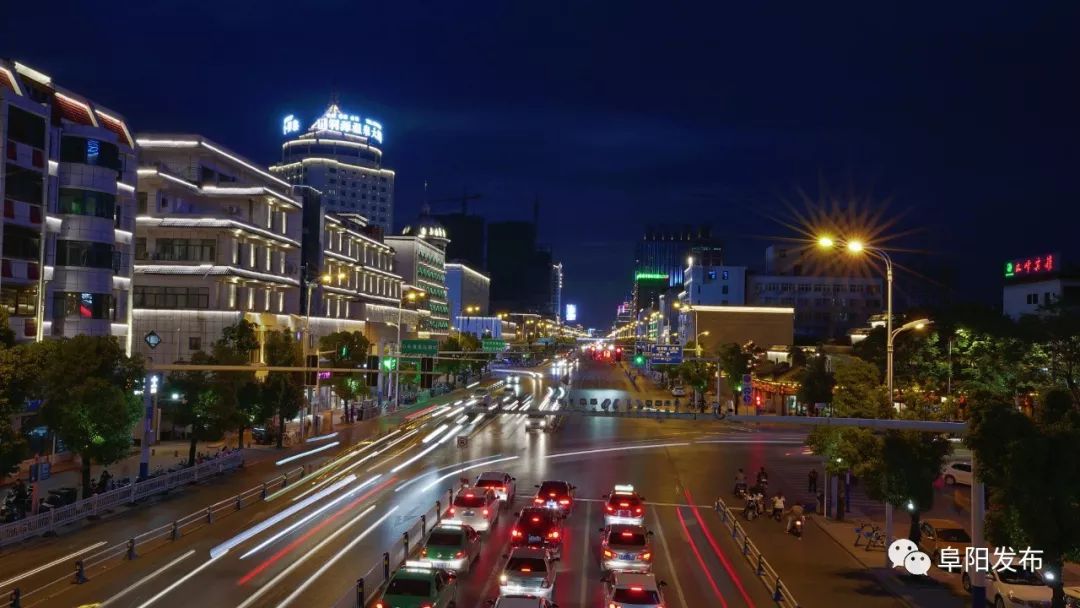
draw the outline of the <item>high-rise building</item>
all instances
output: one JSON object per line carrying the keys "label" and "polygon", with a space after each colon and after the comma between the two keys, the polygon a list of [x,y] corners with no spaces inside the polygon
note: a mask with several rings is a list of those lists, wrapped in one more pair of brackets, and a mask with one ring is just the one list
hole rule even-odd
{"label": "high-rise building", "polygon": [[483,273],[464,264],[458,263],[445,263],[445,269],[446,285],[451,319],[457,320],[462,317],[481,317],[488,316],[491,279]]}
{"label": "high-rise building", "polygon": [[642,239],[635,246],[635,270],[637,274],[666,275],[670,286],[677,286],[683,283],[683,272],[686,266],[686,261],[692,250],[697,249],[699,255],[708,254],[712,261],[719,262],[721,245],[718,240],[714,239],[708,226],[665,226],[655,225],[647,227]]}
{"label": "high-rise building", "polygon": [[14,61],[0,60],[0,138],[5,152],[0,159],[0,191],[3,195],[3,213],[0,217],[0,303],[10,316],[9,323],[19,341],[78,335],[116,336],[130,353],[132,346],[131,317],[132,253],[135,228],[136,146],[122,116],[54,83],[48,75]]}
{"label": "high-rise building", "polygon": [[446,259],[451,262],[459,262],[475,270],[482,271],[486,269],[485,258],[485,230],[486,224],[483,216],[461,213],[453,213],[432,216],[445,227],[446,231],[454,237],[448,245],[446,252]]}
{"label": "high-rise building", "polygon": [[492,307],[499,312],[516,312],[550,315],[557,314],[552,309],[552,255],[550,250],[537,246],[537,224],[526,220],[488,223],[488,244],[487,267],[492,279]]}
{"label": "high-rise building", "polygon": [[564,280],[563,271],[563,265],[562,262],[551,264],[550,305],[550,313],[555,319],[557,323],[561,321],[564,315],[562,308],[562,293]]}
{"label": "high-rise building", "polygon": [[330,213],[357,213],[367,218],[370,225],[380,227],[385,234],[392,234],[394,215],[394,171],[383,166],[383,133],[381,124],[369,118],[365,118],[345,112],[335,102],[306,131],[300,134],[300,120],[292,114],[284,119],[283,134],[289,138],[282,145],[282,161],[270,169],[273,174],[293,184],[310,186],[321,192],[323,208]]}
{"label": "high-rise building", "polygon": [[208,351],[221,336],[223,328],[244,319],[270,329],[294,328],[301,301],[301,227],[302,199],[291,194],[292,186],[251,162],[198,135],[140,134],[137,140],[140,151],[137,228],[135,238],[134,324],[139,352],[161,363],[187,359],[194,351]]}
{"label": "high-rise building", "polygon": [[445,249],[450,240],[445,228],[430,216],[429,211],[426,207],[416,222],[407,225],[399,236],[386,237],[384,241],[394,249],[394,269],[403,279],[406,285],[418,288],[426,292],[426,309],[430,314],[421,316],[419,328],[420,337],[446,337],[450,330],[450,311],[448,303],[446,284]]}

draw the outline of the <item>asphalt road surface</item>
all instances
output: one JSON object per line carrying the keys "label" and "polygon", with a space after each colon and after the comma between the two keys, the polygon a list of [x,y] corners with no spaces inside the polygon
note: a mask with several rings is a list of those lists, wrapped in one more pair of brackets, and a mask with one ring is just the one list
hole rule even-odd
{"label": "asphalt road surface", "polygon": [[[234,513],[179,539],[140,550],[133,560],[118,559],[87,570],[88,582],[74,585],[69,554],[103,541],[111,545],[176,515],[165,502],[2,556],[0,581],[21,577],[0,588],[21,587],[24,606],[77,606],[99,603],[109,606],[347,606],[356,579],[380,561],[383,553],[401,542],[401,532],[409,528],[456,484],[459,468],[472,467],[470,478],[484,469],[504,470],[518,478],[519,500],[503,513],[498,526],[486,536],[479,564],[459,579],[458,607],[480,606],[497,595],[497,570],[507,549],[513,513],[543,479],[564,479],[578,486],[576,508],[566,521],[563,552],[553,599],[562,607],[599,606],[603,597],[598,552],[603,497],[615,484],[631,483],[648,499],[646,524],[655,534],[654,571],[666,583],[666,606],[770,606],[771,598],[710,506],[717,495],[729,492],[735,468],[755,469],[801,447],[801,436],[782,430],[752,431],[718,421],[668,421],[572,417],[555,433],[526,432],[525,406],[535,411],[558,395],[561,370],[514,370],[522,378],[516,392],[496,392],[511,413],[464,417],[453,402],[385,432],[381,437],[313,455],[299,461],[316,471],[281,495]],[[574,393],[636,390],[621,371],[607,365],[584,362],[572,375]],[[886,606],[864,581],[835,589],[831,580],[807,591],[822,597],[854,599],[868,606]],[[251,478],[229,482],[231,492],[251,486]],[[819,541],[824,560],[841,547]],[[456,444],[459,434],[470,437],[465,447]]]}

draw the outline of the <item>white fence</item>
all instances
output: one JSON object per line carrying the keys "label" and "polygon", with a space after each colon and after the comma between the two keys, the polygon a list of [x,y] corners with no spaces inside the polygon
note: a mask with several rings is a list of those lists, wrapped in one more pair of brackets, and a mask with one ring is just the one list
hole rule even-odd
{"label": "white fence", "polygon": [[731,531],[734,542],[741,547],[741,552],[744,557],[756,571],[757,575],[770,591],[777,605],[784,608],[799,608],[799,604],[790,591],[782,582],[779,575],[767,561],[748,536],[732,510],[725,504],[723,500],[718,498],[715,505],[716,510],[724,523]]}

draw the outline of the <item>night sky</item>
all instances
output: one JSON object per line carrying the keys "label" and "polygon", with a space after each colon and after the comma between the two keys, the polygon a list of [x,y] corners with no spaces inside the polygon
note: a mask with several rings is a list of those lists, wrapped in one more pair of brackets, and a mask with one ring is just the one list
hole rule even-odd
{"label": "night sky", "polygon": [[[739,2],[321,2],[146,0],[139,2],[6,2],[0,22],[0,56],[18,59],[53,76],[57,82],[125,115],[135,131],[198,132],[266,165],[278,159],[281,117],[294,112],[308,126],[336,92],[343,109],[384,123],[386,164],[397,171],[398,224],[416,216],[427,180],[432,199],[459,195],[466,187],[485,196],[473,209],[493,219],[530,217],[534,197],[541,201],[541,238],[567,266],[564,301],[577,303],[585,323],[607,327],[631,280],[633,244],[648,222],[709,222],[728,245],[728,262],[759,264],[768,241],[800,236],[791,228],[823,202],[858,200],[858,210],[884,226],[906,267],[952,282],[954,297],[1000,304],[1001,265],[1005,258],[1053,251],[1076,252],[1080,163],[1080,4],[1073,2]],[[898,289],[916,291],[919,279],[903,273]]]}

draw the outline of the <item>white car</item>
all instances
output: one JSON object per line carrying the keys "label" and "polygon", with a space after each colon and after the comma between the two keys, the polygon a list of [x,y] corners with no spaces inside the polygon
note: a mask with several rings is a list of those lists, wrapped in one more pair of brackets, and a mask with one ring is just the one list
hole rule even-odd
{"label": "white car", "polygon": [[953,485],[957,484],[970,486],[972,482],[972,468],[970,462],[950,462],[945,465],[942,472],[942,476],[943,480],[946,485]]}
{"label": "white car", "polygon": [[[1052,598],[1052,589],[1046,585],[1040,573],[1028,571],[1016,568],[1016,572],[1001,571],[997,572],[992,571],[987,573],[985,590],[987,602],[993,604],[995,608],[1050,608]],[[970,591],[972,587],[968,573],[964,573],[962,577],[962,584],[965,590]]]}
{"label": "white car", "polygon": [[637,493],[632,485],[615,485],[614,490],[609,494],[603,495],[606,500],[604,518],[605,525],[618,524],[632,524],[641,525],[644,521],[644,498]]}
{"label": "white car", "polygon": [[498,499],[502,501],[504,506],[508,505],[513,501],[516,496],[516,478],[511,476],[507,473],[500,471],[485,471],[478,476],[474,485],[477,488],[489,489],[495,492]]}
{"label": "white car", "polygon": [[500,591],[501,596],[525,595],[551,599],[557,572],[554,561],[546,549],[538,547],[519,547],[512,549],[499,577]]}
{"label": "white car", "polygon": [[544,598],[525,596],[503,596],[494,601],[490,601],[486,604],[495,608],[558,608],[557,604],[555,604]]}
{"label": "white car", "polygon": [[658,582],[654,574],[614,572],[605,578],[603,606],[616,606],[620,608],[652,608],[665,605],[661,588],[667,585],[662,581]]}
{"label": "white car", "polygon": [[672,396],[677,397],[685,397],[687,394],[686,388],[682,386],[677,386],[671,389]]}
{"label": "white car", "polygon": [[482,488],[465,488],[458,493],[448,511],[448,516],[452,519],[457,520],[479,532],[483,532],[493,528],[498,519],[500,508],[500,503],[494,491]]}

